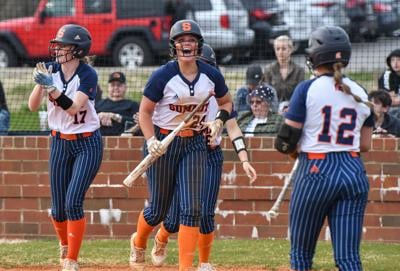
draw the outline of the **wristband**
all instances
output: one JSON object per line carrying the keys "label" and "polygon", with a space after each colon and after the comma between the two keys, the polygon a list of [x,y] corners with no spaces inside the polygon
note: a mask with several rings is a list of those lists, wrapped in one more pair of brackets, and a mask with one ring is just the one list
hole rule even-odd
{"label": "wristband", "polygon": [[55,100],[60,107],[64,110],[66,110],[72,106],[73,102],[70,98],[63,93],[56,99]]}
{"label": "wristband", "polygon": [[232,143],[234,148],[236,152],[237,153],[238,153],[243,150],[247,151],[246,146],[243,135],[238,137],[232,140]]}
{"label": "wristband", "polygon": [[219,110],[217,114],[215,119],[220,119],[223,123],[224,125],[226,121],[229,120],[230,116],[230,113],[227,111],[223,109]]}

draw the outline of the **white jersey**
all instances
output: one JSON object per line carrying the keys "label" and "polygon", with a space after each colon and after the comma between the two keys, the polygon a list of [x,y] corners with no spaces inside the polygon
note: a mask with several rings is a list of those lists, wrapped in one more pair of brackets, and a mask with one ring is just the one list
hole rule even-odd
{"label": "white jersey", "polygon": [[[196,78],[191,83],[180,73],[177,61],[171,61],[162,66],[153,73],[146,85],[144,91],[144,95],[152,101],[156,103],[154,113],[152,118],[154,125],[164,129],[172,130],[180,124],[184,119],[200,102],[206,98],[210,91],[215,92],[215,97],[223,97],[228,91],[225,81],[221,73],[213,67],[200,61],[197,62],[199,72]],[[200,122],[205,121],[207,112],[210,106],[208,101],[196,114],[194,118],[197,122],[192,130],[201,130]]]}
{"label": "white jersey", "polygon": [[73,116],[70,115],[57,105],[55,101],[49,96],[47,103],[49,129],[57,131],[67,134],[74,134],[88,132],[92,132],[96,130],[100,127],[100,122],[94,107],[94,102],[97,89],[97,74],[94,69],[85,63],[81,62],[72,78],[66,82],[61,69],[61,65],[55,62],[47,63],[46,66],[53,65],[52,75],[55,86],[72,100],[78,91],[85,93],[89,98],[86,104],[84,104],[77,114]]}
{"label": "white jersey", "polygon": [[[353,97],[336,88],[333,77],[334,76],[324,75],[307,81],[304,81],[297,86],[290,101],[289,109],[285,116],[289,120],[303,123],[303,133],[299,143],[301,152],[325,153],[330,152],[353,151],[358,152],[360,149],[360,132],[363,125],[373,127],[372,110],[365,104],[356,102]],[[365,90],[355,82],[348,78],[344,78],[342,82],[349,86],[352,92],[364,101],[368,101],[368,96]]]}

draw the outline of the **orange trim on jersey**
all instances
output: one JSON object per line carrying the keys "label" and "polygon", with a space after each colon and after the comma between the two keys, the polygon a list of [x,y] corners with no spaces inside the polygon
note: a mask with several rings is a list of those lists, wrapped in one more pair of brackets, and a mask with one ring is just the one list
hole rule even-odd
{"label": "orange trim on jersey", "polygon": [[59,136],[59,138],[67,140],[75,140],[92,136],[93,134],[93,132],[86,132],[78,134],[65,134],[58,132],[52,129],[51,134],[54,137]]}
{"label": "orange trim on jersey", "polygon": [[[177,136],[182,137],[192,137],[199,134],[200,132],[194,130],[188,129],[183,129],[185,130],[181,130],[177,135]],[[167,135],[172,132],[171,130],[167,130],[167,129],[160,128],[160,133],[164,135]]]}
{"label": "orange trim on jersey", "polygon": [[[307,158],[310,160],[322,160],[326,158],[326,153],[307,153]],[[350,151],[352,152],[349,152],[351,156],[355,158],[360,156],[359,155],[358,152]]]}

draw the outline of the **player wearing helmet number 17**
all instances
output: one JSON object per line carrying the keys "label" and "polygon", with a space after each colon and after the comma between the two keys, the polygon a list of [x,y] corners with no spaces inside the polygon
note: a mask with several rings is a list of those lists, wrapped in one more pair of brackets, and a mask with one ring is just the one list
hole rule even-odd
{"label": "player wearing helmet number 17", "polygon": [[205,119],[209,104],[205,104],[193,117],[194,122],[192,126],[181,131],[173,140],[167,149],[163,148],[160,142],[165,137],[203,100],[209,95],[210,91],[214,92],[220,111],[212,125],[214,136],[218,134],[224,122],[228,119],[232,109],[232,100],[222,74],[217,70],[196,59],[201,54],[203,39],[199,25],[191,20],[180,20],[173,25],[170,32],[170,47],[171,55],[176,59],[162,66],[152,74],[145,87],[139,111],[139,121],[141,129],[146,140],[144,155],[150,154],[158,158],[155,162],[147,171],[148,186],[150,197],[149,203],[139,215],[136,232],[131,236],[131,248],[130,265],[134,270],[143,270],[145,263],[145,251],[148,238],[154,227],[164,220],[176,190],[179,195],[180,200],[180,228],[178,236],[179,258],[179,271],[189,270],[192,265],[199,234],[201,203],[200,196],[203,182],[207,168],[207,147],[201,129],[201,124]]}
{"label": "player wearing helmet number 17", "polygon": [[75,271],[79,269],[77,262],[86,224],[83,207],[83,203],[86,192],[96,175],[101,163],[103,150],[102,140],[99,130],[100,124],[99,119],[94,107],[94,100],[96,95],[97,75],[93,69],[82,60],[88,53],[91,45],[90,33],[84,28],[78,25],[70,24],[61,27],[54,39],[50,41],[50,51],[55,60],[54,62],[37,64],[33,74],[36,85],[29,97],[29,107],[31,111],[36,111],[40,107],[43,96],[47,98],[48,121],[51,132],[50,158],[49,158],[51,197],[52,201],[51,212],[52,222],[60,243],[60,261],[63,267],[63,271],[71,270]]}
{"label": "player wearing helmet number 17", "polygon": [[372,130],[374,126],[373,117],[366,90],[349,78],[342,75],[341,69],[347,66],[351,53],[351,44],[345,31],[337,26],[324,26],[316,29],[310,36],[309,46],[306,50],[308,63],[315,76],[312,80],[304,81],[297,86],[291,99],[285,121],[278,134],[275,143],[276,150],[287,154],[298,153],[299,162],[293,183],[293,189],[289,209],[291,252],[291,270],[311,270],[313,258],[318,238],[325,219],[327,218],[332,241],[335,263],[340,271],[361,271],[362,267],[359,250],[362,233],[363,221],[368,195],[369,185],[362,160],[359,156],[359,152],[368,151],[371,144]]}

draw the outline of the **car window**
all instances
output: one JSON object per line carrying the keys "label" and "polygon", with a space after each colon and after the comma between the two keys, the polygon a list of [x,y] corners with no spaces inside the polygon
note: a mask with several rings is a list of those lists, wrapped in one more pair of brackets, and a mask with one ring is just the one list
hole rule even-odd
{"label": "car window", "polygon": [[85,13],[88,14],[108,13],[112,12],[111,11],[111,0],[85,0]]}
{"label": "car window", "polygon": [[210,1],[208,0],[186,0],[186,2],[190,4],[193,8],[194,10],[199,11],[203,11],[212,10],[212,6]]}
{"label": "car window", "polygon": [[66,0],[62,1],[56,0],[49,0],[46,5],[46,10],[45,8],[46,14],[47,16],[52,17],[71,16],[75,14],[75,11],[74,0]]}
{"label": "car window", "polygon": [[121,19],[126,18],[148,17],[153,16],[159,16],[164,14],[164,1],[160,0],[117,0],[117,18]]}
{"label": "car window", "polygon": [[279,5],[276,1],[272,0],[265,1],[261,0],[241,0],[241,2],[246,9],[250,10],[259,8],[265,10],[277,7]]}
{"label": "car window", "polygon": [[224,2],[226,6],[227,10],[243,10],[243,6],[241,2],[239,1],[241,0],[224,0]]}

